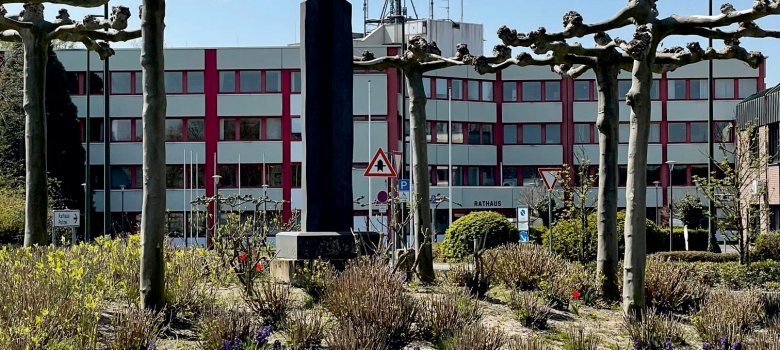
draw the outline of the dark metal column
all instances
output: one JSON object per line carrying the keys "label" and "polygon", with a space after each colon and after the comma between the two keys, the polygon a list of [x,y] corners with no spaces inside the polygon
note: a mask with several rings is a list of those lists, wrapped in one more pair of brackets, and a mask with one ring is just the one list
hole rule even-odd
{"label": "dark metal column", "polygon": [[91,63],[90,57],[91,53],[87,48],[86,53],[86,70],[85,79],[86,111],[85,132],[86,154],[85,177],[85,187],[84,236],[85,242],[91,240],[91,223],[92,201],[91,158],[91,84],[91,71],[90,67]]}
{"label": "dark metal column", "polygon": [[[110,153],[111,131],[110,106],[110,69],[109,60],[107,57],[104,61],[103,79],[104,85],[104,161],[104,226],[104,234],[111,234],[112,238],[115,234],[112,228],[111,209],[111,168]],[[105,19],[109,19],[109,8],[107,3],[104,7],[104,13]]]}
{"label": "dark metal column", "polygon": [[[712,177],[712,173],[715,169],[714,162],[714,114],[714,109],[713,102],[714,98],[713,77],[713,60],[708,60],[708,128],[709,132],[708,139],[708,183],[711,183]],[[715,252],[719,250],[715,235],[716,226],[714,221],[717,216],[714,200],[708,200],[708,212],[709,212],[707,228],[708,228],[708,246],[707,250],[711,252]],[[709,0],[709,5],[708,12],[711,17],[713,14],[713,1]],[[709,47],[713,47],[713,41],[710,37],[709,42]],[[708,191],[714,191],[714,187],[710,185]],[[712,194],[708,197],[715,198]]]}

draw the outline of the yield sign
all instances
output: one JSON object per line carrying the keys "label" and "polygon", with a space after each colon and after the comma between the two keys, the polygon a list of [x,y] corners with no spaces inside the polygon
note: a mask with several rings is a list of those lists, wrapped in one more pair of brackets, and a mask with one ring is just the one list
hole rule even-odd
{"label": "yield sign", "polygon": [[556,184],[558,175],[560,174],[561,170],[560,168],[539,168],[538,171],[544,182],[548,190],[552,190]]}
{"label": "yield sign", "polygon": [[384,151],[380,148],[377,152],[373,157],[369,165],[365,171],[364,176],[371,177],[396,177],[397,175]]}

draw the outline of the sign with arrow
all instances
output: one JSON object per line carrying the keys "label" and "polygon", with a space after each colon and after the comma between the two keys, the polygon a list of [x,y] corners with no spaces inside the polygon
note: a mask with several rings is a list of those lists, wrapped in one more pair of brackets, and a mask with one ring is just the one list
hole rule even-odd
{"label": "sign with arrow", "polygon": [[76,210],[54,210],[53,213],[53,227],[80,227],[80,211]]}
{"label": "sign with arrow", "polygon": [[538,171],[548,190],[552,190],[555,186],[557,182],[557,179],[561,171],[561,168],[539,168]]}
{"label": "sign with arrow", "polygon": [[380,148],[373,157],[363,176],[372,177],[397,177],[397,175],[384,151]]}

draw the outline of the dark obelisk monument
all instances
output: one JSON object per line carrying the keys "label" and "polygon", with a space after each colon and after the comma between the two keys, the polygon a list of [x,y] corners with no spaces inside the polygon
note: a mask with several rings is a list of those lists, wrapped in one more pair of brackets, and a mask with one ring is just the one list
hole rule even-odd
{"label": "dark obelisk monument", "polygon": [[351,23],[351,4],[345,0],[306,0],[301,5],[301,17],[302,101],[304,155],[302,188],[304,204],[302,219],[302,230],[306,232],[348,232],[353,224],[352,174],[353,156],[353,53]]}
{"label": "dark obelisk monument", "polygon": [[345,0],[306,0],[301,5],[301,16],[302,104],[304,156],[302,189],[303,201],[301,232],[287,232],[278,234],[276,238],[277,258],[272,265],[272,272],[278,280],[290,280],[297,261],[316,259],[343,260],[355,257],[355,240],[351,232],[353,224],[352,174],[353,158],[353,55],[351,21],[351,4]]}

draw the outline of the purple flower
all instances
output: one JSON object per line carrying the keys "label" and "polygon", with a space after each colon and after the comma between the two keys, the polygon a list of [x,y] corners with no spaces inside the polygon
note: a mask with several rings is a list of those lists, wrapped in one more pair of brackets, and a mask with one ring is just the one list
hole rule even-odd
{"label": "purple flower", "polygon": [[155,343],[154,341],[149,344],[148,345],[146,350],[157,350],[156,343],[156,341]]}
{"label": "purple flower", "polygon": [[665,346],[664,350],[673,350],[673,348],[671,340],[667,338],[665,345]]}
{"label": "purple flower", "polygon": [[729,343],[727,337],[726,338],[725,336],[721,338],[718,350],[728,350],[729,348]]}
{"label": "purple flower", "polygon": [[280,341],[278,340],[276,340],[273,345],[272,350],[280,350],[282,346]]}
{"label": "purple flower", "polygon": [[223,340],[223,350],[243,350],[244,346],[243,347],[243,342],[237,337],[236,336],[232,342],[228,340]]}
{"label": "purple flower", "polygon": [[258,345],[265,345],[268,343],[268,339],[272,332],[273,328],[272,326],[268,325],[269,326],[265,326],[258,331],[255,335],[254,339],[254,343]]}
{"label": "purple flower", "polygon": [[703,342],[703,345],[702,350],[712,350],[712,348],[711,344],[705,342],[704,344]]}
{"label": "purple flower", "polygon": [[632,346],[632,350],[639,350],[641,349],[641,345],[639,341],[634,341]]}
{"label": "purple flower", "polygon": [[731,350],[742,350],[742,343],[739,341],[738,341],[731,345]]}

